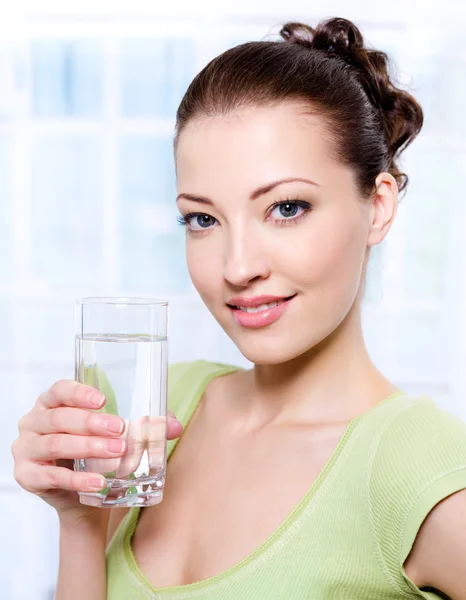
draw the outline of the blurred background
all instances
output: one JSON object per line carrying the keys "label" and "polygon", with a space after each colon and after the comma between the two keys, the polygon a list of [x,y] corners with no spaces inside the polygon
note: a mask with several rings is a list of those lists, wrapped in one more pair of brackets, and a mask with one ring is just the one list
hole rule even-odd
{"label": "blurred background", "polygon": [[364,313],[365,338],[377,366],[405,391],[433,396],[440,405],[466,419],[466,254],[464,250],[466,216],[463,174],[466,168],[466,47],[464,43],[466,8],[461,4],[394,0],[388,5],[363,1],[239,0],[227,6],[209,1],[160,3],[137,1],[37,1],[2,4],[0,19],[0,416],[0,587],[3,600],[52,600],[57,571],[58,532],[54,510],[20,489],[14,480],[10,445],[17,435],[17,421],[56,379],[74,377],[74,299],[90,295],[138,295],[164,297],[170,301],[169,341],[171,362],[199,358],[248,365],[205,310],[189,280],[184,260],[184,234],[175,221],[175,188],[172,143],[175,110],[191,78],[215,55],[239,42],[275,36],[282,22],[301,19],[312,24],[328,16],[353,18],[370,45],[385,50],[394,62],[394,75],[421,103],[426,115],[424,130],[405,155],[402,166],[412,179],[388,238],[372,255]]}

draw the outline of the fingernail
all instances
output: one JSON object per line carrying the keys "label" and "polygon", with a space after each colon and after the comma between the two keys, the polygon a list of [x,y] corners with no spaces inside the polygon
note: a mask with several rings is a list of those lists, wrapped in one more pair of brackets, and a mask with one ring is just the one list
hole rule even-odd
{"label": "fingernail", "polygon": [[107,441],[107,450],[112,453],[120,453],[124,451],[126,443],[126,441],[122,439],[111,439]]}
{"label": "fingernail", "polygon": [[90,392],[86,399],[88,403],[92,404],[94,406],[100,406],[105,399],[105,397],[103,394],[94,392]]}
{"label": "fingernail", "polygon": [[120,434],[122,433],[124,426],[124,424],[122,420],[118,418],[109,418],[107,421],[106,425],[106,429],[110,432]]}
{"label": "fingernail", "polygon": [[96,489],[102,489],[106,487],[106,481],[104,477],[98,476],[89,476],[87,480],[88,485]]}

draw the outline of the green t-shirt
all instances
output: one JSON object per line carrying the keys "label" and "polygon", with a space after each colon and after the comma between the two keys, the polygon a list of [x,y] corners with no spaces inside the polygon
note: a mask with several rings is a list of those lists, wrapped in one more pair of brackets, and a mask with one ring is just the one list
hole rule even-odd
{"label": "green t-shirt", "polygon": [[[141,509],[132,508],[121,522],[107,549],[107,600],[392,600],[396,598],[441,598],[432,590],[419,590],[404,572],[402,566],[412,546],[420,526],[431,509],[443,498],[466,487],[466,424],[456,416],[440,409],[428,396],[415,397],[399,391],[350,422],[328,462],[301,501],[269,538],[249,556],[231,568],[209,579],[183,586],[154,588],[139,569],[131,548],[131,542]],[[236,367],[201,361],[178,363],[169,368],[168,406],[186,426],[209,381],[215,377],[234,371]],[[176,444],[175,440],[169,443],[169,456]]]}

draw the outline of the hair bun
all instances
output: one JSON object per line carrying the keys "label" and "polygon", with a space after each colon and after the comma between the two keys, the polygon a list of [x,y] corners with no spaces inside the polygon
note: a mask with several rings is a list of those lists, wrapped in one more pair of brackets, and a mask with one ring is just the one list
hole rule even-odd
{"label": "hair bun", "polygon": [[[423,121],[422,109],[409,93],[395,86],[390,76],[388,55],[384,52],[366,47],[360,30],[349,20],[335,17],[323,21],[314,28],[305,24],[292,22],[285,24],[279,33],[286,43],[305,47],[311,50],[323,52],[344,62],[353,72],[371,104],[377,111],[385,137],[388,143],[392,169],[401,178],[395,161],[401,152],[420,131]],[[401,188],[405,187],[406,182],[400,184]]]}
{"label": "hair bun", "polygon": [[331,18],[321,22],[315,29],[304,23],[292,22],[288,23],[283,26],[280,32],[281,37],[288,43],[301,45],[308,48],[330,52],[344,57],[355,50],[363,47],[363,38],[359,29],[349,20],[342,18]]}

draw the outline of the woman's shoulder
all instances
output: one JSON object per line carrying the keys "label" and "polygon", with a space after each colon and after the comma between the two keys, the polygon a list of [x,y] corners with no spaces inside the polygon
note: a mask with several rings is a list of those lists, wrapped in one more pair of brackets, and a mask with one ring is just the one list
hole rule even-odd
{"label": "woman's shoulder", "polygon": [[402,571],[402,566],[412,547],[420,527],[428,514],[441,500],[466,487],[466,424],[459,416],[441,408],[431,396],[406,396],[405,400],[401,399],[397,406],[391,407],[376,433],[370,450],[367,486],[370,510],[370,520],[380,554],[387,570],[395,580],[401,577],[404,584],[413,587]]}
{"label": "woman's shoulder", "polygon": [[190,413],[193,407],[201,397],[209,382],[219,376],[235,372],[242,369],[240,367],[224,363],[210,361],[201,359],[201,360],[175,362],[168,367],[168,406],[171,411],[175,413],[178,419],[183,423],[184,413]]}
{"label": "woman's shoulder", "polygon": [[374,494],[382,498],[393,498],[393,490],[397,489],[401,498],[411,496],[410,502],[433,482],[458,469],[466,469],[466,423],[457,415],[444,409],[430,396],[407,396],[388,406],[373,435],[369,458],[371,488]]}
{"label": "woman's shoulder", "polygon": [[240,367],[224,363],[210,361],[201,359],[190,361],[181,361],[170,364],[168,368],[168,392],[169,396],[173,396],[179,391],[180,387],[187,387],[192,388],[194,384],[201,384],[205,379],[209,379],[222,374],[236,371],[241,369]]}
{"label": "woman's shoulder", "polygon": [[178,384],[181,379],[183,380],[201,378],[207,375],[225,371],[231,371],[240,369],[240,367],[224,363],[211,361],[203,359],[198,359],[196,360],[175,362],[169,365],[168,370],[168,379],[169,389]]}
{"label": "woman's shoulder", "polygon": [[[456,414],[444,409],[431,397],[426,395],[418,396],[404,395],[398,402],[388,406],[381,422],[377,436],[377,442],[374,446],[374,467],[388,462],[394,470],[398,467],[409,467],[422,473],[428,467],[442,466],[449,456],[456,458],[461,455],[466,461],[466,422]],[[428,457],[430,462],[425,464]]]}

